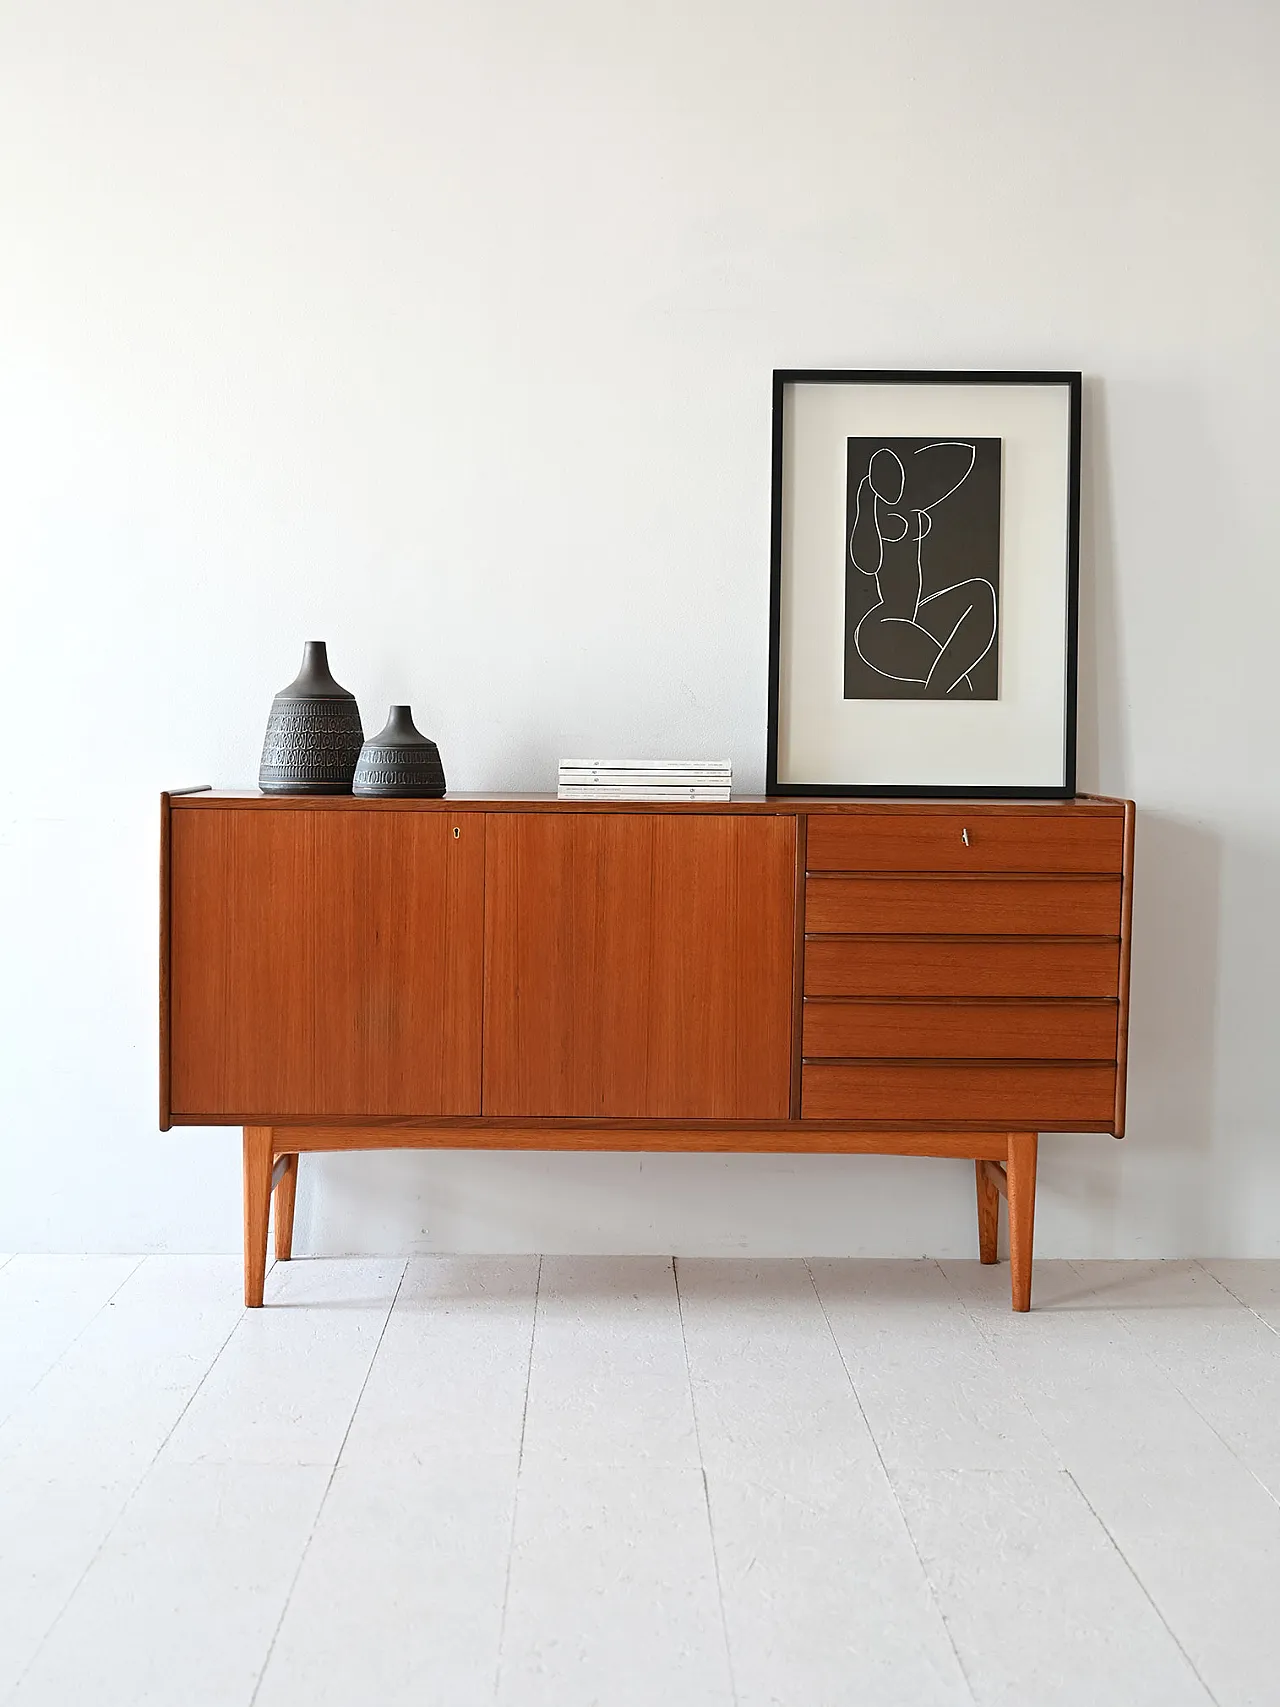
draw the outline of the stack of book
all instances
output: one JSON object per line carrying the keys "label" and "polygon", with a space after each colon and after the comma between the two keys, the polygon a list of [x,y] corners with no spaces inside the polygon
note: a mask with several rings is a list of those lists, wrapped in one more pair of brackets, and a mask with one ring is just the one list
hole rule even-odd
{"label": "stack of book", "polygon": [[558,798],[566,799],[684,801],[727,801],[731,798],[732,768],[728,761],[618,760],[563,759],[559,765]]}

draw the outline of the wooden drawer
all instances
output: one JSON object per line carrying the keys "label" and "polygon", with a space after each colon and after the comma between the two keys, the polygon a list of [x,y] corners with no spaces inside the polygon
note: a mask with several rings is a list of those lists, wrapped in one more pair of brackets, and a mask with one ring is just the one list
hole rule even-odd
{"label": "wooden drawer", "polygon": [[1052,812],[986,813],[966,812],[825,815],[816,811],[808,816],[807,866],[810,871],[876,871],[1118,873],[1122,870],[1124,817],[1059,809]]}
{"label": "wooden drawer", "polygon": [[805,926],[807,932],[955,933],[1119,936],[1122,886],[1118,877],[871,877],[840,875],[818,875],[807,878]]}
{"label": "wooden drawer", "polygon": [[991,1122],[1037,1130],[1072,1130],[1082,1126],[1110,1127],[1115,1111],[1116,1071],[1114,1064],[1019,1063],[853,1064],[818,1063],[803,1067],[802,1113],[805,1118],[860,1121],[901,1120]]}
{"label": "wooden drawer", "polygon": [[1116,1058],[1118,1004],[1111,1001],[886,1001],[806,1000],[803,1019],[803,1054],[806,1058],[841,1057],[1067,1060],[1113,1062]]}
{"label": "wooden drawer", "polygon": [[894,938],[813,936],[805,944],[804,993],[808,996],[991,996],[996,997],[1115,998],[1119,992],[1119,942],[1082,938],[1076,941],[1029,938]]}

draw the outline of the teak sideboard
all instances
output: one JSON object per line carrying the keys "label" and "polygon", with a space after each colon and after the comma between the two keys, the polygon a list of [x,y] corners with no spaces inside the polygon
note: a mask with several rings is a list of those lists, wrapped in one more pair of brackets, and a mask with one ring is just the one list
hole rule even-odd
{"label": "teak sideboard", "polygon": [[262,1304],[271,1193],[278,1259],[289,1258],[300,1152],[399,1147],[896,1153],[974,1159],[981,1260],[996,1261],[999,1198],[1007,1198],[1013,1309],[1029,1309],[1038,1133],[1124,1130],[1133,804],[1090,796],[1060,803],[935,803],[749,798],[718,805],[562,802],[546,796],[387,801],[204,792],[162,797],[161,1126],[227,1124],[243,1127],[246,1304]]}

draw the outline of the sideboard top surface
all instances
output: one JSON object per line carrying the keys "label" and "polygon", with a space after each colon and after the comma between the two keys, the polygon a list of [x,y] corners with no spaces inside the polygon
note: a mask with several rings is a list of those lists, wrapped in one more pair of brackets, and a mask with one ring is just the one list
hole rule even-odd
{"label": "sideboard top surface", "polygon": [[516,812],[617,813],[764,814],[790,816],[824,814],[948,814],[993,815],[1036,813],[1122,817],[1126,802],[1117,798],[1083,795],[1067,801],[884,799],[778,796],[735,794],[730,801],[564,800],[551,793],[512,793],[502,794],[452,792],[439,799],[375,799],[341,795],[265,795],[256,790],[229,789],[174,795],[168,800],[173,810],[195,810],[227,807],[275,810],[335,811]]}

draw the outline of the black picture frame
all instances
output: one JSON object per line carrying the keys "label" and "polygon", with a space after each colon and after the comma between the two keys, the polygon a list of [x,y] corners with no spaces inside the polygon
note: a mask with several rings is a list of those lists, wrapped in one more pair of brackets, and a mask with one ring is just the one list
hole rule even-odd
{"label": "black picture frame", "polygon": [[[779,369],[773,370],[769,650],[766,794],[775,797],[917,799],[1062,800],[1076,795],[1076,763],[1082,374],[1077,371]],[[785,405],[788,389],[797,385],[1059,387],[1068,393],[1065,543],[1065,575],[1063,755],[1061,781],[1039,785],[949,785],[845,781],[814,781],[779,777],[779,750],[784,562]]]}

